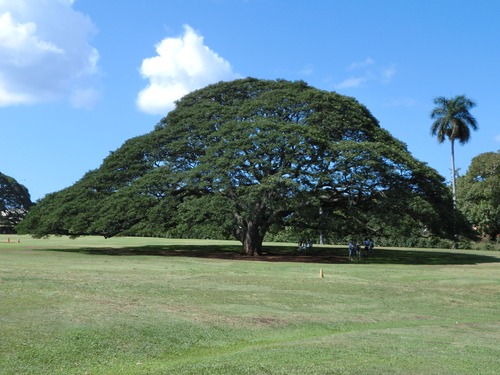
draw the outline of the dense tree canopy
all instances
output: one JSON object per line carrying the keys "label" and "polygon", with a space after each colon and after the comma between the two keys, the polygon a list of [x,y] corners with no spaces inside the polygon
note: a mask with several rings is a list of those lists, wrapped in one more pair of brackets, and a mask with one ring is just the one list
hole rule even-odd
{"label": "dense tree canopy", "polygon": [[12,233],[14,230],[14,226],[18,224],[26,215],[32,203],[28,189],[23,185],[18,183],[15,179],[4,174],[0,173],[0,233]]}
{"label": "dense tree canopy", "polygon": [[483,235],[495,241],[500,232],[500,151],[483,153],[477,156],[473,159],[465,175],[458,178],[458,185],[459,207],[469,221],[474,224],[478,231]]}
{"label": "dense tree canopy", "polygon": [[23,230],[40,236],[48,234],[100,234],[106,236],[122,234],[223,238],[231,235],[240,240],[247,254],[260,254],[263,239],[267,232],[275,233],[287,228],[296,232],[335,233],[343,236],[370,234],[407,236],[426,232],[445,237],[451,234],[450,211],[452,207],[451,195],[437,172],[412,157],[404,145],[382,128],[368,110],[352,98],[313,88],[302,82],[248,79],[215,84],[189,94],[179,101],[174,109],[148,134],[128,140],[124,145],[106,158],[100,168],[89,172],[73,186],[48,196],[40,202],[23,223]]}

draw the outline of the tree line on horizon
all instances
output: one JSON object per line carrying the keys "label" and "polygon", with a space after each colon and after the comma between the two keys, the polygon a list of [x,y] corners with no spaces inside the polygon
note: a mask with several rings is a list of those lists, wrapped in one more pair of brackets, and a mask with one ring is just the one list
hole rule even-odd
{"label": "tree line on horizon", "polygon": [[[380,126],[369,110],[353,98],[314,88],[301,81],[247,79],[220,82],[190,93],[176,103],[176,108],[160,121],[150,133],[130,139],[104,159],[100,167],[87,173],[72,186],[46,196],[35,204],[15,229],[39,237],[53,234],[70,236],[97,235],[108,237],[120,235],[226,239],[235,238],[241,241],[245,254],[261,255],[264,238],[290,241],[305,238],[320,238],[326,241],[342,241],[354,236],[391,239],[420,238],[455,241],[459,235],[470,240],[474,235],[466,218],[475,218],[476,229],[486,227],[485,221],[477,221],[479,216],[467,216],[471,209],[460,210],[460,201],[469,199],[460,193],[468,188],[459,180],[459,204],[456,210],[456,188],[451,191],[437,171],[412,156],[405,145]],[[447,138],[452,141],[466,142],[471,134],[457,127],[477,128],[477,124],[469,111],[474,103],[461,96],[453,99],[438,98],[431,116],[435,121],[430,129],[440,142]],[[496,237],[494,225],[490,223],[488,234]],[[477,194],[475,199],[486,199]],[[492,178],[498,178],[497,170]]]}

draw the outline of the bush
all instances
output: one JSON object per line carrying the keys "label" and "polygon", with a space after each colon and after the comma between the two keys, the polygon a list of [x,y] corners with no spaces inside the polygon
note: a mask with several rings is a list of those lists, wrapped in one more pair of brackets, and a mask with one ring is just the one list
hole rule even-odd
{"label": "bush", "polygon": [[473,250],[492,251],[500,251],[500,243],[497,239],[497,241],[485,240],[481,240],[483,241],[474,242],[470,242],[468,248]]}

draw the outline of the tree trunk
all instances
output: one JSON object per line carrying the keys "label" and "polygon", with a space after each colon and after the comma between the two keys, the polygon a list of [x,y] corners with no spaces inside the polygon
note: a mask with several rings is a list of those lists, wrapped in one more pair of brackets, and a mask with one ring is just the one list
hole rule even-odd
{"label": "tree trunk", "polygon": [[[252,256],[257,256],[262,255],[262,246],[263,240],[268,229],[268,220],[251,219],[247,219],[235,211],[234,216],[239,226],[233,230],[233,235],[242,243],[244,254]],[[264,215],[260,212],[262,217]]]}
{"label": "tree trunk", "polygon": [[457,249],[458,247],[458,237],[456,231],[456,223],[457,207],[456,184],[456,173],[454,155],[454,139],[452,139],[451,142],[451,151],[452,173],[452,184],[453,206],[453,234],[454,238],[453,249]]}
{"label": "tree trunk", "polygon": [[452,138],[451,143],[451,153],[452,173],[452,191],[454,208],[458,207],[457,206],[456,187],[456,173],[454,155],[454,141]]}
{"label": "tree trunk", "polygon": [[249,220],[246,227],[242,237],[241,241],[243,245],[244,253],[247,255],[253,256],[262,255],[262,244],[264,236],[260,233],[259,228],[257,224]]}

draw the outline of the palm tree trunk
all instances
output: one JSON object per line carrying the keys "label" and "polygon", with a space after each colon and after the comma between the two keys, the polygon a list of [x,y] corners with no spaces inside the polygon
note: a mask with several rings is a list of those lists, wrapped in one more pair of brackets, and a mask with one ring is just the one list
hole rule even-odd
{"label": "palm tree trunk", "polygon": [[456,224],[457,206],[456,183],[456,173],[454,155],[454,139],[452,139],[451,142],[451,150],[452,172],[452,184],[453,206],[453,232],[454,238],[453,249],[457,249],[458,247],[458,238],[456,230]]}
{"label": "palm tree trunk", "polygon": [[452,175],[452,191],[454,208],[456,208],[457,204],[456,187],[456,173],[454,155],[454,139],[452,139],[451,142],[451,151]]}

